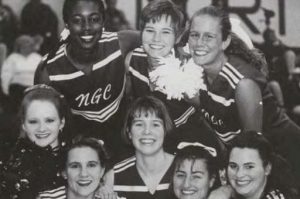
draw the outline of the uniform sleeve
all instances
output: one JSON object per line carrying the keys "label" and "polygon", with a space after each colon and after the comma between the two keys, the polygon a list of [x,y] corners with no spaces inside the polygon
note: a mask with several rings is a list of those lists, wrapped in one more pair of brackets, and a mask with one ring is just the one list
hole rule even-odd
{"label": "uniform sleeve", "polygon": [[46,66],[45,68],[45,64],[43,60],[38,66],[35,72],[34,79],[34,84],[45,84],[50,85],[50,81],[48,72]]}

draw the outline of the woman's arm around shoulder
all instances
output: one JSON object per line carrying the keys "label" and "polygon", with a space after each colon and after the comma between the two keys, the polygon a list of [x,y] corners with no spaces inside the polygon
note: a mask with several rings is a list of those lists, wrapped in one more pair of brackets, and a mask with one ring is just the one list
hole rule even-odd
{"label": "woman's arm around shoulder", "polygon": [[263,111],[262,96],[261,91],[257,83],[250,79],[243,79],[238,83],[235,94],[235,99],[239,116],[239,120],[244,131],[245,130],[252,130],[259,131],[259,133],[262,129]]}

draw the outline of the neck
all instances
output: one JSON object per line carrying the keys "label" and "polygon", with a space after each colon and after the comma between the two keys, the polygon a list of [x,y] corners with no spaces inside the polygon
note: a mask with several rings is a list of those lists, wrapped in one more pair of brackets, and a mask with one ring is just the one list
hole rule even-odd
{"label": "neck", "polygon": [[70,56],[69,56],[75,63],[84,64],[91,64],[96,62],[98,57],[98,48],[88,49],[83,49],[79,47],[75,46],[71,46],[73,45],[71,44],[67,46],[67,51]]}
{"label": "neck", "polygon": [[[169,156],[169,154],[168,154],[162,150],[158,152],[155,155],[147,156],[140,154],[136,153],[137,168],[145,174],[157,173],[158,170],[161,170],[163,165],[165,165],[167,160]],[[152,164],[155,162],[157,164]]]}
{"label": "neck", "polygon": [[94,194],[91,194],[87,196],[82,196],[78,195],[75,193],[71,191],[69,190],[71,189],[68,189],[67,194],[67,199],[93,199],[94,198]]}
{"label": "neck", "polygon": [[226,58],[225,54],[221,54],[223,55],[220,55],[218,59],[213,62],[212,64],[206,65],[203,66],[204,70],[207,75],[207,78],[210,84],[214,79],[215,79],[227,61],[227,56]]}

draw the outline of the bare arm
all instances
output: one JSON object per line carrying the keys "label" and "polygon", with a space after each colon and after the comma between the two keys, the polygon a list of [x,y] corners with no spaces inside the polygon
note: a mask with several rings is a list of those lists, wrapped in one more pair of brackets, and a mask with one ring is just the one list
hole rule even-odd
{"label": "bare arm", "polygon": [[253,80],[249,79],[244,79],[239,82],[239,83],[236,90],[235,96],[239,117],[242,127],[243,130],[249,130],[260,131],[262,130],[263,110],[262,101],[262,97],[261,92],[259,87]]}
{"label": "bare arm", "polygon": [[123,56],[125,57],[129,52],[130,51],[142,45],[142,43],[140,33],[139,31],[129,30],[123,30],[118,32],[119,43],[121,50]]}

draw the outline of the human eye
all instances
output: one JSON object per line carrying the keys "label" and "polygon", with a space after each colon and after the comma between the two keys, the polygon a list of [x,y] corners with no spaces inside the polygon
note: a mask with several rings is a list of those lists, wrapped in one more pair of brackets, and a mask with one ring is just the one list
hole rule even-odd
{"label": "human eye", "polygon": [[229,169],[233,170],[237,169],[237,165],[234,163],[229,163],[228,166]]}
{"label": "human eye", "polygon": [[52,118],[51,118],[47,118],[46,121],[48,123],[52,123],[56,120]]}
{"label": "human eye", "polygon": [[184,178],[185,176],[186,175],[182,172],[176,172],[175,176],[178,178]]}
{"label": "human eye", "polygon": [[91,20],[92,23],[99,23],[101,21],[101,17],[97,15],[93,15],[95,16],[92,16],[90,20]]}
{"label": "human eye", "polygon": [[82,18],[78,16],[75,16],[71,18],[71,22],[74,24],[81,24],[83,20],[82,19]]}
{"label": "human eye", "polygon": [[153,122],[153,126],[156,127],[161,127],[162,125],[162,123],[158,121],[154,121],[156,122]]}
{"label": "human eye", "polygon": [[34,124],[38,123],[38,121],[34,119],[31,119],[29,120],[28,121],[29,124]]}
{"label": "human eye", "polygon": [[94,168],[98,166],[98,162],[88,162],[88,165],[87,166],[91,168]]}
{"label": "human eye", "polygon": [[140,127],[144,124],[140,121],[135,121],[134,123],[133,121],[133,126]]}
{"label": "human eye", "polygon": [[171,30],[163,30],[162,33],[165,34],[173,34],[173,31]]}
{"label": "human eye", "polygon": [[81,167],[80,166],[78,163],[71,163],[71,165],[70,163],[68,167],[72,169],[76,169]]}
{"label": "human eye", "polygon": [[147,27],[143,30],[148,33],[153,33],[155,31],[151,28],[147,28]]}
{"label": "human eye", "polygon": [[249,170],[254,168],[255,166],[251,164],[247,165],[245,165],[245,168]]}
{"label": "human eye", "polygon": [[193,39],[198,39],[200,36],[200,34],[196,32],[190,32],[189,37]]}
{"label": "human eye", "polygon": [[203,176],[199,174],[196,174],[192,175],[192,178],[195,179],[201,179],[202,177]]}

